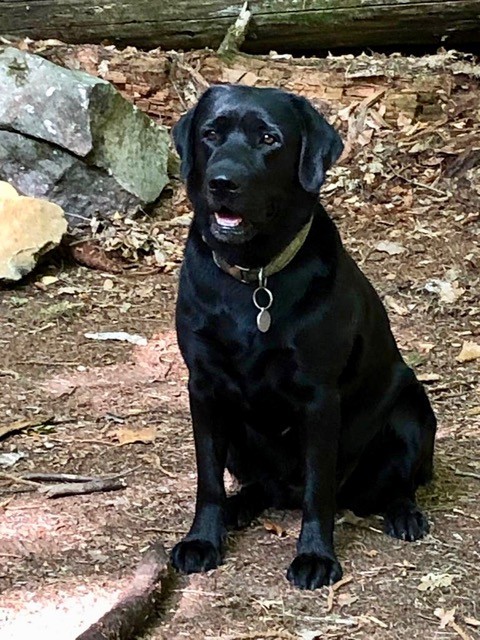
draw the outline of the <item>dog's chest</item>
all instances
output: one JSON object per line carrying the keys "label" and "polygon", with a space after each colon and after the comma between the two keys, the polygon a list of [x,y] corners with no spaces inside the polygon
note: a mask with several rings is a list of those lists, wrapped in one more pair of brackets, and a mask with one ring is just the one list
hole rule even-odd
{"label": "dog's chest", "polygon": [[253,339],[249,352],[239,347],[232,361],[234,368],[232,377],[240,392],[236,399],[238,411],[242,413],[245,422],[257,431],[273,435],[282,435],[302,422],[304,404],[312,394],[309,387],[299,382],[299,364],[296,359],[294,350],[271,345],[270,348],[262,348],[264,340],[259,336],[257,340]]}

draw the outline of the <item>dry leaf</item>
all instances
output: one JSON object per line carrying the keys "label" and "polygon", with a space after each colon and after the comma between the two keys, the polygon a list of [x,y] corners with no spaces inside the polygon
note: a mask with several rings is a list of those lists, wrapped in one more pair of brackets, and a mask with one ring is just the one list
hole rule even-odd
{"label": "dry leaf", "polygon": [[476,359],[480,358],[480,345],[474,342],[470,341],[464,341],[462,347],[461,351],[455,359],[459,362],[465,362],[472,361]]}
{"label": "dry leaf", "polygon": [[429,342],[418,342],[417,347],[418,345],[418,349],[421,353],[425,353],[427,354],[431,352],[432,350],[436,345],[435,343]]}
{"label": "dry leaf", "polygon": [[420,382],[427,383],[435,382],[441,380],[441,375],[435,373],[431,373],[425,372],[426,373],[417,374],[417,378]]}
{"label": "dry leaf", "polygon": [[249,71],[238,81],[242,84],[249,86],[253,86],[258,82],[259,78],[256,74],[250,71]]}
{"label": "dry leaf", "polygon": [[444,629],[450,624],[455,621],[455,614],[456,608],[454,608],[446,611],[442,608],[436,608],[433,614],[440,619],[440,629]]}
{"label": "dry leaf", "polygon": [[421,582],[417,587],[418,590],[423,592],[426,591],[432,591],[437,588],[446,588],[451,586],[453,580],[453,576],[449,574],[441,574],[429,573],[421,578]]}
{"label": "dry leaf", "polygon": [[112,273],[118,273],[122,271],[121,265],[107,255],[104,249],[91,242],[86,241],[79,244],[71,245],[70,250],[73,258],[80,264],[89,268]]}
{"label": "dry leaf", "polygon": [[476,627],[480,627],[480,620],[478,620],[472,617],[465,617],[464,620],[465,623],[470,626]]}
{"label": "dry leaf", "polygon": [[435,278],[425,283],[425,289],[429,292],[438,294],[441,301],[448,304],[456,302],[463,294],[466,291],[458,285],[458,283]]}
{"label": "dry leaf", "polygon": [[127,427],[121,427],[115,431],[115,435],[119,441],[118,446],[135,443],[142,443],[146,444],[153,443],[156,437],[156,428],[152,426],[150,427],[146,427],[134,429]]}
{"label": "dry leaf", "polygon": [[283,528],[279,525],[273,522],[269,521],[264,521],[263,524],[265,530],[279,537],[286,537],[289,533]]}
{"label": "dry leaf", "polygon": [[344,593],[346,594],[341,593],[343,594],[339,594],[337,602],[340,607],[348,606],[354,603],[358,600],[358,597],[352,594]]}
{"label": "dry leaf", "polygon": [[55,283],[59,281],[59,278],[55,276],[47,275],[48,276],[43,276],[40,281],[43,285],[48,286]]}
{"label": "dry leaf", "polygon": [[384,252],[390,255],[397,255],[402,253],[406,251],[405,247],[397,243],[389,241],[379,241],[375,247],[376,251]]}
{"label": "dry leaf", "polygon": [[401,316],[405,316],[410,313],[407,307],[397,302],[392,296],[386,295],[384,298],[384,302],[388,309],[388,310],[393,312]]}
{"label": "dry leaf", "polygon": [[106,291],[112,291],[114,288],[114,284],[113,280],[109,279],[106,279],[103,284],[103,289]]}
{"label": "dry leaf", "polygon": [[469,409],[464,413],[469,416],[475,416],[480,415],[480,406],[476,406]]}
{"label": "dry leaf", "polygon": [[20,460],[26,457],[26,454],[22,452],[11,452],[5,453],[0,454],[0,467],[10,467],[16,464]]}
{"label": "dry leaf", "polygon": [[247,72],[247,69],[243,68],[238,69],[238,68],[234,69],[226,68],[222,70],[222,81],[233,84],[237,83]]}

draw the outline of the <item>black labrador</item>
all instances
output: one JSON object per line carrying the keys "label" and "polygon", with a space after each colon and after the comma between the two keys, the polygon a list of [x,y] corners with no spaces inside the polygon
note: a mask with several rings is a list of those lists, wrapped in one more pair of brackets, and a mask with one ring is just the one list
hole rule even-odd
{"label": "black labrador", "polygon": [[[227,528],[245,526],[267,507],[303,509],[303,520],[296,554],[286,576],[291,583],[305,590],[336,582],[343,574],[332,543],[336,507],[349,508],[358,514],[383,513],[387,534],[405,540],[416,540],[428,532],[428,522],[414,501],[417,487],[431,479],[436,421],[424,389],[399,353],[384,308],[376,292],[343,247],[335,225],[317,200],[327,170],[339,157],[343,145],[337,133],[306,99],[276,89],[221,85],[211,87],[172,130],[181,161],[181,170],[195,211],[181,272],[176,318],[179,346],[189,370],[189,394],[197,460],[198,478],[195,518],[189,533],[172,551],[173,567],[187,573],[210,570],[221,564]],[[223,482],[226,467],[242,485],[238,493],[227,498]]]}

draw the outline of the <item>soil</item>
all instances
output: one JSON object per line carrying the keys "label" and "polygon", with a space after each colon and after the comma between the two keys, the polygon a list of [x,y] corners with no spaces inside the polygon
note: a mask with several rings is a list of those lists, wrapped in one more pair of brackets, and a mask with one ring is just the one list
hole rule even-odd
{"label": "soil", "polygon": [[[407,543],[385,537],[380,518],[358,519],[348,512],[338,514],[335,544],[347,578],[334,588],[308,593],[293,589],[285,577],[300,526],[300,512],[269,511],[245,531],[231,535],[224,565],[214,572],[188,577],[172,575],[161,594],[157,621],[143,640],[284,638],[310,640],[317,638],[439,639],[480,637],[480,519],[478,446],[480,435],[480,359],[457,359],[465,341],[480,344],[480,152],[479,69],[469,57],[447,54],[425,58],[340,58],[321,61],[242,57],[228,66],[208,52],[181,54],[119,52],[107,47],[66,47],[57,43],[23,43],[56,61],[98,73],[106,59],[120,89],[142,108],[170,124],[215,79],[284,86],[310,97],[328,114],[347,142],[345,156],[327,179],[322,200],[338,225],[346,245],[384,299],[402,353],[425,383],[439,421],[435,479],[418,497],[431,522],[431,533],[422,541]],[[0,440],[0,453],[22,454],[13,465],[0,467],[0,635],[3,640],[26,638],[73,640],[113,605],[148,545],[160,539],[168,549],[188,530],[194,509],[195,465],[184,368],[176,346],[173,318],[179,264],[189,210],[183,189],[175,179],[156,212],[124,226],[117,222],[117,242],[109,254],[119,267],[113,274],[73,263],[67,251],[51,255],[26,281],[1,290],[0,426],[28,420]],[[92,476],[125,475],[126,489],[51,499],[20,478],[27,472],[71,473]],[[131,251],[131,224],[150,232],[169,255],[161,264],[149,259],[157,246]],[[146,337],[146,346],[87,338],[86,332],[124,331]],[[107,222],[95,234],[97,244],[111,250],[111,227]],[[162,73],[162,85],[142,94],[137,87],[152,86],[152,66]]]}

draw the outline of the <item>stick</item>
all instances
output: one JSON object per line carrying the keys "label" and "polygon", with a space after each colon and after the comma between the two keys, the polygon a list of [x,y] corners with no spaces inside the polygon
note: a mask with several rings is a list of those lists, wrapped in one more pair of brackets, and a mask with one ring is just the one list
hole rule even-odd
{"label": "stick", "polygon": [[418,182],[418,181],[410,179],[397,172],[391,165],[387,164],[387,165],[390,170],[395,176],[412,185],[418,188],[426,189],[432,191],[432,192],[444,197],[448,197],[447,193],[430,185]]}
{"label": "stick", "polygon": [[12,474],[1,472],[0,473],[0,479],[2,479],[3,478],[12,482],[29,485],[29,486],[34,487],[38,487],[38,482],[35,482],[26,478],[16,476]]}
{"label": "stick", "polygon": [[127,486],[125,480],[121,479],[101,479],[100,478],[87,482],[83,482],[48,485],[39,489],[38,491],[45,494],[47,498],[54,498],[73,495],[83,495],[98,492],[114,491],[115,490],[123,489]]}
{"label": "stick", "polygon": [[[204,90],[208,89],[210,87],[210,83],[196,70],[190,65],[181,59],[179,54],[175,53],[172,53],[172,56],[176,65],[180,69],[184,71],[189,74],[194,81]],[[186,111],[187,107],[182,98],[181,101]],[[176,87],[177,93],[179,93]],[[180,99],[180,93],[179,96]]]}
{"label": "stick", "polygon": [[88,482],[99,479],[98,477],[75,475],[76,474],[50,473],[38,473],[35,472],[31,473],[25,473],[20,477],[24,480],[40,482]]}
{"label": "stick", "polygon": [[451,626],[463,640],[473,640],[470,635],[469,635],[454,621],[452,621],[449,626]]}
{"label": "stick", "polygon": [[[158,543],[149,549],[139,564],[131,582],[129,589],[123,593],[118,602],[103,616],[75,640],[131,640],[144,630],[153,616],[157,597],[161,591],[162,581],[167,575],[167,557],[164,547]],[[156,586],[160,580],[160,589]]]}
{"label": "stick", "polygon": [[245,634],[239,635],[217,636],[207,636],[206,640],[261,640],[271,638],[274,640],[295,640],[299,637],[287,631],[280,631],[270,630],[272,631],[258,632],[252,632]]}
{"label": "stick", "polygon": [[228,28],[227,32],[216,53],[220,56],[231,56],[237,54],[246,37],[246,34],[251,17],[251,12],[248,7],[248,2],[245,2],[235,23]]}
{"label": "stick", "polygon": [[474,478],[475,479],[480,480],[480,474],[479,474],[472,472],[465,471],[455,470],[455,475],[458,476]]}

